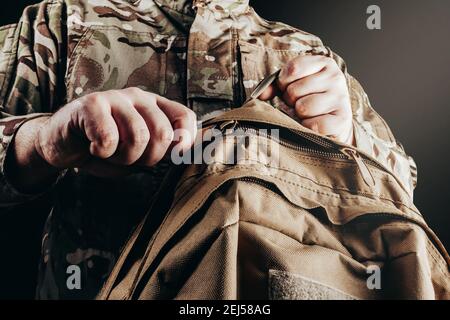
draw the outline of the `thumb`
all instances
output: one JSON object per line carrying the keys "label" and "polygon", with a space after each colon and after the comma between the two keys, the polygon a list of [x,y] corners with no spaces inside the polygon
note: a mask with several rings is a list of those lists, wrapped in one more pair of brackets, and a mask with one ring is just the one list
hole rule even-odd
{"label": "thumb", "polygon": [[272,83],[268,88],[264,90],[258,98],[263,101],[271,100],[272,99],[278,95],[279,95],[280,91],[278,87],[275,83]]}

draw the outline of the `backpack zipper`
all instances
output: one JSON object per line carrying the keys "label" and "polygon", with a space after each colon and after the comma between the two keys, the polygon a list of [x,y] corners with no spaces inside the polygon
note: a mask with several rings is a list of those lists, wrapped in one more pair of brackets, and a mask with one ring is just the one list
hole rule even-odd
{"label": "backpack zipper", "polygon": [[[286,129],[291,132],[328,150],[327,151],[319,150],[302,146],[294,142],[280,138],[278,139],[256,127],[251,126],[246,124],[242,125],[235,121],[226,121],[219,126],[219,128],[223,134],[230,134],[238,130],[242,130],[246,133],[260,136],[274,141],[287,148],[306,153],[309,153],[320,157],[347,160],[352,160],[356,164],[361,175],[365,183],[370,187],[375,186],[375,180],[369,168],[370,165],[387,172],[393,176],[392,174],[376,162],[370,159],[364,158],[355,150],[349,147],[337,147],[337,145],[315,136],[301,131]],[[403,189],[405,189],[398,179],[394,176],[395,179],[399,182]]]}

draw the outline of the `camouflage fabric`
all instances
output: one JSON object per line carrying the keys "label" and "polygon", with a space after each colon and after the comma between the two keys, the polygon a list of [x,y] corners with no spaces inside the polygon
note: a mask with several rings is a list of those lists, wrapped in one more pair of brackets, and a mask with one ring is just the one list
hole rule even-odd
{"label": "camouflage fabric", "polygon": [[[412,193],[416,182],[416,170],[414,162],[404,152],[381,117],[371,108],[368,98],[357,81],[348,74],[344,62],[321,42],[319,38],[282,23],[270,22],[260,18],[248,4],[248,0],[98,0],[46,0],[25,10],[20,22],[0,29],[0,101],[1,109],[0,132],[0,210],[7,210],[17,204],[33,200],[37,195],[22,194],[9,182],[4,163],[16,131],[27,119],[54,112],[67,102],[91,92],[136,86],[186,104],[202,116],[211,112],[240,105],[261,79],[277,70],[294,57],[304,54],[324,54],[334,57],[347,76],[352,98],[356,139],[358,147],[371,154],[396,174]],[[49,217],[44,235],[37,297],[47,299],[94,298],[110,271],[121,248],[133,228],[145,213],[148,204],[164,173],[168,164],[161,164],[149,172],[138,174],[119,180],[97,179],[77,170],[70,170],[56,186],[52,213]],[[81,290],[70,290],[67,286],[67,267],[75,264],[81,268]],[[287,108],[278,98],[271,102],[282,108]]]}

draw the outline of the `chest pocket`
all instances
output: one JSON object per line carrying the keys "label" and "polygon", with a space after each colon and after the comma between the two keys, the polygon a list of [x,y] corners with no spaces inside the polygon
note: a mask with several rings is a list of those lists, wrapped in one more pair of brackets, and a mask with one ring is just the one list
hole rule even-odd
{"label": "chest pocket", "polygon": [[65,80],[67,91],[67,102],[92,92],[131,87],[138,87],[146,91],[157,93],[173,100],[181,102],[185,101],[186,65],[186,39],[175,35],[157,35],[150,33],[124,30],[116,27],[92,26],[85,33],[74,50],[70,59]]}

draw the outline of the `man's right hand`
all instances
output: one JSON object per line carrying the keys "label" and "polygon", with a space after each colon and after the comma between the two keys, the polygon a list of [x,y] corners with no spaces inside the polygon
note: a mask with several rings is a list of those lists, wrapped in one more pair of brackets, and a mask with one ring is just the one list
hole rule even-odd
{"label": "man's right hand", "polygon": [[[81,168],[94,175],[111,177],[130,173],[130,165],[146,167],[151,167],[160,161],[171,147],[175,146],[183,152],[191,147],[195,138],[197,127],[195,113],[181,104],[137,88],[128,88],[121,90],[114,90],[89,94],[69,103],[45,121],[41,118],[29,121],[22,126],[17,133],[14,145],[15,156],[13,163],[14,168],[9,168],[10,172],[25,170],[16,175],[19,181],[27,170],[30,174],[45,177],[46,172],[42,172],[43,164],[39,165],[39,172],[31,172],[34,164],[29,161],[38,155],[45,164],[54,169]],[[174,142],[175,130],[177,138]],[[55,170],[48,170],[49,173]]]}

